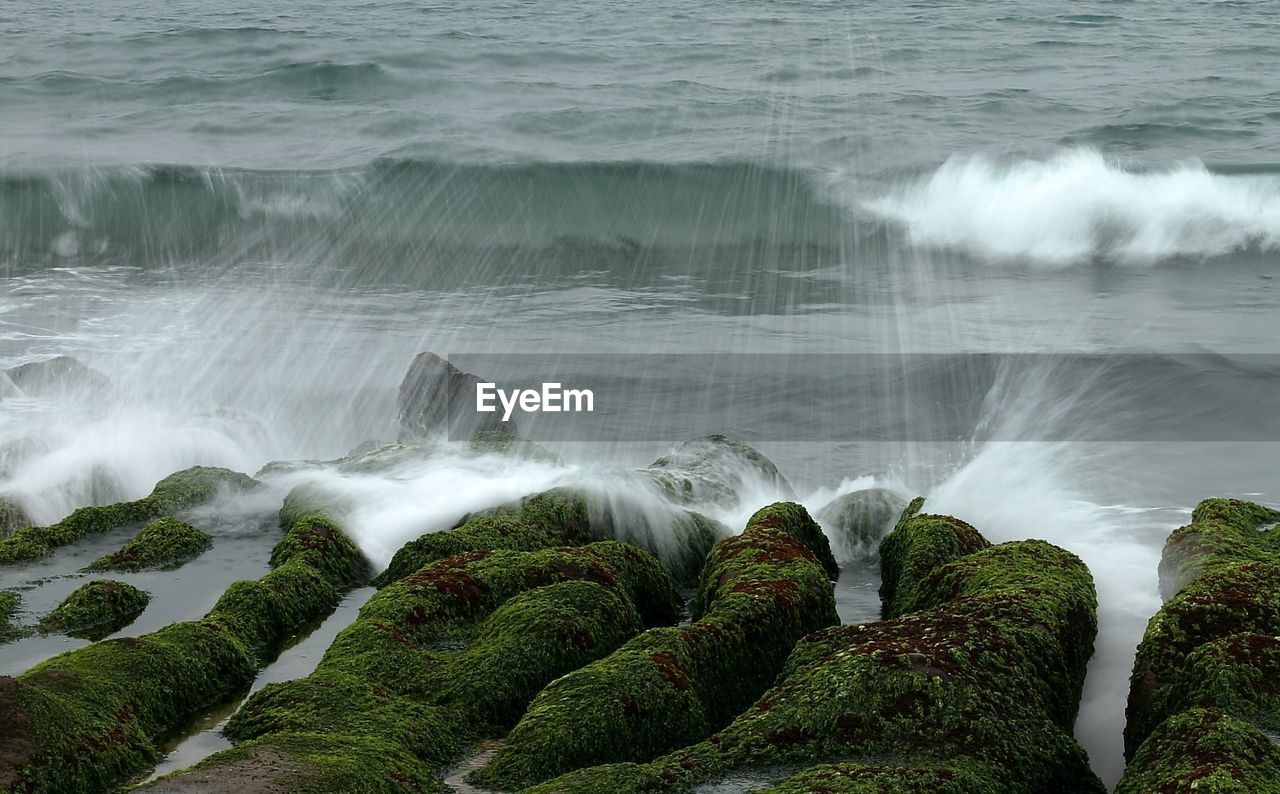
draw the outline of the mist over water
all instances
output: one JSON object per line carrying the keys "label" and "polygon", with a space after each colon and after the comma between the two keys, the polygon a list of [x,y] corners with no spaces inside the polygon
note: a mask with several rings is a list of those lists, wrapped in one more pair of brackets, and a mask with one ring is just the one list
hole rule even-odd
{"label": "mist over water", "polygon": [[[120,10],[73,2],[51,24],[47,7],[19,2],[0,16],[0,370],[68,354],[105,375],[110,386],[30,391],[0,378],[0,491],[46,523],[80,506],[143,496],[168,472],[199,463],[254,473],[273,461],[333,460],[368,442],[396,441],[396,388],[417,352],[558,356],[713,353],[759,355],[758,380],[778,379],[777,361],[806,354],[904,356],[983,353],[1196,354],[1196,372],[1021,369],[987,381],[983,362],[888,378],[878,370],[825,379],[790,373],[794,405],[753,405],[750,377],[683,417],[704,432],[732,432],[771,456],[811,512],[848,491],[886,485],[972,523],[994,542],[1039,536],[1081,555],[1096,577],[1102,625],[1076,732],[1106,782],[1119,778],[1123,705],[1133,650],[1158,600],[1155,571],[1162,539],[1208,495],[1280,501],[1266,378],[1230,357],[1274,353],[1280,208],[1275,90],[1264,81],[1279,54],[1276,10],[1266,3],[1188,4],[1158,10],[1127,3],[1012,4],[991,0],[958,7],[747,3],[691,9],[681,4],[493,5],[150,3]],[[591,489],[638,536],[662,545],[675,508],[634,473],[682,439],[627,436],[546,441],[560,462],[504,460],[447,448],[368,473],[315,465],[267,469],[273,497],[308,481],[345,496],[347,524],[378,565],[416,534],[450,527],[466,513],[561,484]],[[925,410],[914,427],[882,434],[874,416],[853,410],[827,435],[804,403],[870,405],[905,395]],[[733,531],[782,492],[757,484],[732,503],[697,505]],[[1186,433],[1159,434],[1142,383],[1187,411]],[[968,426],[954,426],[959,396],[979,409]],[[741,420],[728,427],[722,407],[738,398]],[[1214,384],[1238,399],[1206,399]]]}

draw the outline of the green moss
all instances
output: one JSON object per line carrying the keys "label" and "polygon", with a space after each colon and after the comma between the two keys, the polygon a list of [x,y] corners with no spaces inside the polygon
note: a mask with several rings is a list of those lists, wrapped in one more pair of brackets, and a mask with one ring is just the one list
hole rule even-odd
{"label": "green moss", "polygon": [[79,587],[40,622],[44,630],[84,636],[95,639],[105,636],[131,623],[146,607],[150,598],[147,593],[127,583],[111,580],[93,580]]}
{"label": "green moss", "polygon": [[1194,508],[1191,523],[1174,531],[1165,544],[1160,567],[1161,588],[1168,600],[1149,623],[1136,655],[1130,686],[1124,749],[1131,762],[1119,789],[1125,791],[1280,791],[1280,755],[1261,730],[1280,730],[1280,607],[1280,511],[1242,500],[1209,498]]}
{"label": "green moss", "polygon": [[693,624],[650,630],[606,658],[556,680],[541,692],[491,763],[476,777],[487,784],[508,788],[528,786],[576,768],[614,761],[647,760],[679,746],[703,739],[753,702],[772,682],[796,642],[810,631],[837,623],[831,584],[819,559],[831,556],[824,537],[800,505],[781,503],[757,512],[741,535],[723,540],[713,548],[704,571]]}
{"label": "green moss", "polygon": [[136,536],[115,553],[103,557],[88,566],[88,570],[122,570],[129,571],[176,566],[193,558],[212,546],[212,538],[201,530],[170,517],[165,517],[152,522],[144,527]]}
{"label": "green moss", "polygon": [[355,548],[331,526],[317,533],[314,522],[295,525],[273,552],[274,569],[259,581],[234,583],[204,620],[174,624],[143,636],[108,640],[59,655],[15,679],[0,677],[0,710],[17,728],[8,739],[8,752],[0,754],[0,785],[19,790],[66,791],[107,790],[151,765],[158,757],[157,742],[184,724],[195,713],[232,696],[252,682],[258,660],[254,651],[274,644],[332,609],[338,601],[337,588],[349,585],[358,559],[328,560],[331,555],[347,557]]}
{"label": "green moss", "polygon": [[927,582],[934,571],[946,564],[990,545],[972,526],[951,516],[922,514],[923,499],[918,498],[908,505],[894,529],[882,540],[879,548],[882,576],[880,591],[883,618],[893,618],[925,607],[928,603]]}
{"label": "green moss", "polygon": [[502,428],[478,431],[467,443],[467,450],[476,455],[499,455],[543,462],[554,463],[559,461],[559,457],[533,442],[518,436],[503,426]]}
{"label": "green moss", "polygon": [[0,590],[0,643],[8,642],[22,635],[22,630],[12,624],[13,615],[17,610],[20,599],[16,594]]}
{"label": "green moss", "polygon": [[1136,655],[1130,688],[1125,736],[1126,751],[1130,756],[1163,718],[1170,714],[1165,702],[1174,695],[1166,689],[1177,686],[1190,654],[1204,644],[1238,634],[1257,633],[1269,635],[1280,635],[1280,562],[1252,562],[1220,567],[1191,581],[1151,619]]}
{"label": "green moss", "polygon": [[778,784],[762,790],[761,794],[877,794],[1002,794],[1006,789],[999,775],[989,769],[961,761],[944,765],[923,767],[908,767],[878,764],[844,763],[818,765],[792,776]]}
{"label": "green moss", "polygon": [[1280,735],[1280,637],[1260,634],[1237,634],[1203,644],[1189,654],[1176,679],[1160,693],[1161,701],[1152,708],[1159,713],[1172,714],[1194,707],[1212,707],[1219,708],[1273,734]]}
{"label": "green moss", "polygon": [[181,724],[193,714],[249,684],[255,671],[251,657],[232,635],[211,624],[179,623],[141,637],[103,641],[53,658],[16,679],[0,680],[0,712],[10,716],[17,730],[9,738],[11,752],[0,755],[0,780],[8,788],[24,791],[104,791],[151,765],[158,757],[155,739]]}
{"label": "green moss", "polygon": [[1274,794],[1280,791],[1280,749],[1273,738],[1252,725],[1218,709],[1193,708],[1179,713],[1161,724],[1141,746],[1131,761],[1117,787],[1116,794],[1146,794],[1150,792],[1209,792],[1213,794]]}
{"label": "green moss", "polygon": [[1280,512],[1249,502],[1231,499],[1209,499],[1200,503],[1193,512],[1191,523],[1174,531],[1166,541],[1160,565],[1161,592],[1166,601],[1189,582],[1202,574],[1239,562],[1268,561],[1280,553],[1280,529],[1274,526],[1280,519]]}
{"label": "green moss", "polygon": [[139,500],[108,505],[79,508],[61,521],[46,527],[27,527],[0,541],[0,564],[4,564],[37,559],[48,554],[55,548],[72,543],[88,535],[101,533],[132,524],[148,521],[207,502],[224,489],[247,490],[257,487],[258,483],[246,475],[224,469],[197,466],[174,473],[159,482],[148,496]]}
{"label": "green moss", "polygon": [[[1016,792],[1100,792],[1104,790],[1071,734],[1085,669],[1096,630],[1095,595],[1087,568],[1072,554],[1037,540],[990,546],[970,528],[942,517],[917,515],[919,504],[909,508],[897,527],[896,552],[923,549],[922,559],[932,564],[940,558],[929,541],[941,536],[944,549],[958,537],[975,550],[940,563],[919,566],[908,615],[865,625],[832,627],[807,635],[791,653],[776,684],[743,713],[711,737],[644,764],[612,764],[573,771],[530,790],[540,792],[688,790],[696,786],[798,767],[807,770],[778,790],[909,791],[911,780],[930,791],[930,776],[950,769],[956,790]],[[517,742],[522,727],[517,725],[495,762]],[[571,674],[547,689],[552,692],[578,674]],[[549,741],[538,749],[557,752]]]}
{"label": "green moss", "polygon": [[[356,621],[341,632],[310,677],[269,685],[249,699],[227,724],[227,734],[246,743],[170,780],[197,785],[201,775],[216,772],[220,781],[247,773],[245,760],[262,751],[293,759],[302,790],[320,790],[367,766],[369,780],[356,788],[379,791],[388,779],[433,791],[439,771],[477,737],[506,729],[546,683],[611,651],[642,628],[641,614],[674,615],[677,605],[674,587],[653,555],[611,541],[579,547],[533,551],[475,551],[443,559],[383,588],[363,607]],[[662,600],[638,609],[638,601]],[[322,747],[324,753],[299,750]]]}
{"label": "green moss", "polygon": [[502,507],[465,517],[453,530],[426,534],[402,547],[395,555],[385,571],[375,578],[374,585],[380,588],[411,574],[428,564],[452,555],[470,551],[503,549],[525,551],[562,546],[582,545],[591,541],[590,523],[587,501],[581,494],[563,489],[556,489],[524,498],[516,505]]}
{"label": "green moss", "polygon": [[[370,794],[403,794],[407,792],[435,792],[444,790],[438,775],[439,764],[424,759],[406,750],[402,744],[385,740],[376,734],[301,734],[279,733],[249,742],[211,756],[190,770],[176,773],[135,789],[139,791],[188,792],[199,794],[212,790],[225,791],[229,785],[242,786],[245,790],[286,791],[299,794],[332,794],[336,792],[359,792]],[[456,747],[459,754],[464,746],[451,733],[434,737],[429,744],[434,750]],[[382,731],[390,729],[389,725],[381,724]]]}

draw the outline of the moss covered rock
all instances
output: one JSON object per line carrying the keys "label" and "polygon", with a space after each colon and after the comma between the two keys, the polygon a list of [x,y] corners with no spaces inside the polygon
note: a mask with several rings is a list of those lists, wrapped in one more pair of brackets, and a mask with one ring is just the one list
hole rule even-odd
{"label": "moss covered rock", "polygon": [[1173,597],[1182,587],[1203,573],[1239,562],[1273,560],[1280,552],[1280,511],[1242,500],[1216,498],[1203,501],[1194,509],[1191,523],[1174,531],[1166,541],[1160,565],[1161,594],[1166,600]]}
{"label": "moss covered rock", "polygon": [[844,563],[873,563],[877,559],[880,540],[889,532],[907,504],[906,500],[896,492],[883,488],[871,488],[842,495],[820,509],[814,516],[826,531],[837,558]]}
{"label": "moss covered rock", "polygon": [[258,483],[246,475],[224,469],[197,466],[177,472],[160,481],[148,496],[136,501],[80,508],[59,522],[45,527],[29,527],[19,530],[0,542],[0,564],[37,559],[48,554],[55,548],[72,543],[83,537],[154,519],[203,504],[225,489],[246,490],[257,487]]}
{"label": "moss covered rock", "polygon": [[147,593],[127,583],[113,580],[94,580],[83,585],[74,591],[40,622],[45,631],[54,631],[97,639],[129,624],[144,611],[150,599]]}
{"label": "moss covered rock", "polygon": [[165,517],[149,523],[131,540],[115,553],[103,557],[88,566],[90,570],[124,570],[129,571],[176,566],[197,556],[212,546],[212,539],[209,535],[190,525],[170,517]]}
{"label": "moss covered rock", "polygon": [[1254,791],[1254,781],[1275,779],[1274,756],[1257,752],[1257,738],[1280,728],[1280,531],[1274,526],[1280,512],[1242,500],[1210,499],[1195,507],[1191,523],[1174,531],[1166,542],[1160,568],[1162,591],[1170,597],[1149,623],[1135,658],[1128,704],[1124,746],[1131,761],[1121,785],[1123,790],[1190,791]]}
{"label": "moss covered rock", "polygon": [[[901,617],[859,626],[832,627],[809,635],[793,650],[776,685],[726,727],[703,741],[647,763],[619,763],[574,771],[530,789],[536,792],[671,791],[793,770],[800,771],[776,786],[779,791],[900,791],[1103,792],[1102,784],[1090,770],[1087,757],[1070,733],[1096,625],[1093,583],[1086,567],[1074,555],[1036,540],[989,547],[970,536],[965,526],[918,513],[917,504],[894,529],[898,550],[933,549],[938,535],[957,535],[976,549],[925,569],[899,562],[898,571],[921,570],[922,578],[911,583],[912,609]],[[922,558],[937,561],[941,556],[929,550]]]}
{"label": "moss covered rock", "polygon": [[17,530],[30,526],[31,521],[27,513],[17,501],[4,497],[0,497],[0,538],[7,537]]}
{"label": "moss covered rock", "polygon": [[582,545],[592,541],[587,498],[579,493],[564,489],[555,489],[524,498],[518,503],[467,516],[452,530],[426,534],[406,544],[395,554],[387,569],[375,578],[374,585],[381,588],[415,572],[429,564],[452,555],[470,551],[503,549],[525,551],[564,546]]}
{"label": "moss covered rock", "polygon": [[249,699],[230,721],[226,732],[242,744],[164,782],[166,786],[195,786],[208,780],[243,782],[261,779],[263,758],[288,760],[297,790],[437,790],[440,770],[480,735],[504,732],[546,683],[606,654],[644,627],[643,615],[674,619],[679,604],[672,582],[652,555],[620,543],[606,542],[577,547],[532,551],[473,551],[445,558],[383,588],[363,607],[356,621],[340,634],[310,677],[269,685]]}
{"label": "moss covered rock", "polygon": [[641,472],[655,482],[669,498],[678,503],[708,503],[728,506],[736,503],[747,493],[754,490],[776,493],[789,498],[794,496],[793,489],[774,463],[753,447],[724,435],[715,434],[685,442],[651,464]]}
{"label": "moss covered rock", "polygon": [[921,767],[896,766],[870,763],[843,763],[818,765],[800,772],[773,786],[763,789],[762,794],[870,794],[1001,794],[1006,790],[996,770],[960,760],[952,763]]}
{"label": "moss covered rock", "polygon": [[[49,792],[109,790],[153,764],[159,755],[158,742],[203,709],[228,698],[251,682],[264,650],[277,644],[305,624],[321,618],[337,604],[340,589],[350,585],[364,564],[357,550],[333,526],[317,533],[313,524],[292,526],[273,556],[274,569],[259,581],[234,583],[203,620],[173,624],[150,634],[104,641],[54,657],[16,678],[0,677],[0,713],[13,728],[0,736],[0,789]],[[350,558],[339,561],[327,559],[331,555]]]}
{"label": "moss covered rock", "polygon": [[838,623],[829,575],[835,566],[825,536],[800,505],[780,502],[755,513],[742,535],[720,541],[713,549],[703,572],[691,625],[652,629],[604,659],[558,679],[541,692],[491,763],[477,777],[487,784],[507,788],[525,787],[574,769],[612,761],[647,760],[680,746],[701,740],[746,708],[772,683],[795,643],[808,632]]}
{"label": "moss covered rock", "polygon": [[927,603],[929,580],[934,571],[946,564],[990,545],[972,526],[952,516],[921,514],[924,499],[918,497],[905,508],[893,531],[882,540],[879,549],[882,575],[880,589],[883,618],[892,618],[920,609]]}
{"label": "moss covered rock", "polygon": [[1115,794],[1148,794],[1152,792],[1208,792],[1212,794],[1277,794],[1280,790],[1280,748],[1274,738],[1247,721],[1237,719],[1221,709],[1192,708],[1178,713],[1162,723],[1138,749],[1117,786]]}
{"label": "moss covered rock", "polygon": [[13,625],[12,621],[19,604],[19,599],[16,594],[0,590],[0,643],[7,642],[21,635],[21,630]]}

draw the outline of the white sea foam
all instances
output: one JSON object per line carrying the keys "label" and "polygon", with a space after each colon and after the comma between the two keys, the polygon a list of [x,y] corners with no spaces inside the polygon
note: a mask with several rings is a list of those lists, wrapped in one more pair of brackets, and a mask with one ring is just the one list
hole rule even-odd
{"label": "white sea foam", "polygon": [[1162,170],[1140,171],[1107,160],[1097,150],[1082,148],[1064,151],[1049,159],[1008,162],[982,155],[952,157],[931,175],[894,188],[886,195],[861,202],[862,208],[905,225],[912,241],[919,246],[960,250],[978,258],[996,261],[1022,261],[1058,267],[1099,259],[1135,264],[1147,264],[1178,257],[1209,257],[1249,248],[1268,250],[1280,247],[1280,176],[1214,174],[1198,161],[1184,162]]}

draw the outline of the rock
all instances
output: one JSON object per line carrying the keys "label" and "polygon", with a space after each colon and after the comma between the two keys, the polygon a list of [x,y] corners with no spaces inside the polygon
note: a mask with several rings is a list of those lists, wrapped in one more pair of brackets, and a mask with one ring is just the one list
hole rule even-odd
{"label": "rock", "polygon": [[[883,617],[892,618],[918,610],[932,596],[928,587],[930,574],[941,566],[991,546],[974,527],[952,516],[919,514],[924,502],[923,498],[916,498],[903,511],[894,531],[882,540],[879,549],[882,576],[879,590]],[[910,531],[896,531],[909,525]]]}
{"label": "rock", "polygon": [[54,358],[25,364],[10,369],[5,372],[10,382],[26,395],[40,395],[73,391],[105,392],[111,389],[110,380],[103,374],[70,357],[59,356]]}
{"label": "rock", "polygon": [[0,542],[0,564],[32,560],[45,556],[55,548],[68,544],[88,535],[105,532],[135,523],[146,522],[174,512],[192,508],[208,502],[225,490],[246,491],[258,487],[259,483],[246,475],[226,469],[196,466],[172,474],[159,482],[148,496],[135,501],[80,508],[56,524],[45,527],[29,527],[19,530]]}
{"label": "rock", "polygon": [[17,530],[31,526],[31,521],[29,516],[19,503],[12,499],[0,496],[0,539],[7,537]]}
{"label": "rock", "polygon": [[12,624],[13,615],[17,610],[19,602],[19,597],[11,592],[0,591],[0,643],[11,641],[21,635],[21,630]]}
{"label": "rock", "polygon": [[152,522],[144,527],[136,536],[115,553],[103,557],[88,566],[88,570],[110,570],[133,571],[177,566],[197,556],[212,547],[212,537],[190,525],[170,517],[165,517]]}
{"label": "rock", "polygon": [[113,580],[94,580],[83,585],[74,591],[40,623],[43,630],[98,639],[125,627],[144,611],[150,599],[147,593],[127,583]]}
{"label": "rock", "polygon": [[260,580],[233,583],[202,620],[176,623],[146,635],[106,640],[56,656],[17,677],[0,676],[0,713],[12,729],[0,733],[0,785],[10,789],[20,780],[21,790],[50,791],[112,790],[152,766],[160,754],[159,743],[185,724],[194,713],[231,697],[248,686],[271,649],[335,608],[342,590],[362,581],[367,563],[339,528],[321,517],[310,517],[292,526],[272,553],[272,570]]}
{"label": "rock", "polygon": [[445,435],[454,440],[469,440],[479,432],[501,430],[511,435],[519,435],[514,421],[501,422],[501,412],[481,413],[476,411],[476,385],[485,380],[457,369],[452,363],[430,352],[422,352],[414,359],[400,385],[398,398],[399,442],[409,442]]}
{"label": "rock", "polygon": [[1250,722],[1236,718],[1222,709],[1194,707],[1180,712],[1160,724],[1136,752],[1116,789],[1117,794],[1145,794],[1149,792],[1238,792],[1252,794],[1274,794],[1280,791],[1280,748],[1273,737]]}
{"label": "rock", "polygon": [[755,513],[742,534],[718,542],[705,565],[691,625],[649,630],[605,658],[556,680],[540,693],[493,760],[474,777],[485,785],[517,790],[572,770],[607,762],[648,760],[680,746],[703,740],[749,705],[772,683],[795,643],[811,631],[838,623],[830,577],[834,565],[825,536],[800,505],[780,502]]}
{"label": "rock", "polygon": [[[691,790],[771,775],[788,778],[774,791],[935,791],[932,782],[947,782],[951,791],[1034,793],[1049,791],[1100,794],[1106,790],[1090,769],[1087,756],[1071,734],[1096,627],[1096,599],[1089,571],[1074,555],[1038,540],[993,545],[974,543],[967,526],[948,517],[920,515],[918,503],[911,506],[884,543],[905,553],[917,551],[938,562],[932,569],[921,559],[898,563],[896,576],[885,571],[885,581],[896,580],[898,592],[913,593],[912,604],[899,603],[899,617],[870,624],[831,627],[810,634],[795,647],[773,688],[712,737],[646,763],[616,763],[578,770],[527,790],[541,794],[561,792]],[[956,544],[982,547],[946,560],[933,552],[945,527],[956,531]]]}
{"label": "rock", "polygon": [[378,790],[438,790],[440,775],[479,735],[501,733],[546,683],[609,652],[644,627],[644,614],[674,615],[679,603],[669,579],[651,554],[608,541],[572,549],[473,551],[445,558],[385,587],[369,600],[354,623],[342,631],[310,677],[267,686],[249,698],[227,725],[227,733],[241,744],[155,786],[160,789],[213,778],[245,784],[256,779],[257,766],[246,762],[265,757],[291,765],[290,788],[321,791]]}
{"label": "rock", "polygon": [[879,542],[893,527],[908,501],[893,491],[882,488],[871,488],[842,495],[818,510],[815,517],[830,539],[833,551],[840,562],[847,564],[868,564],[877,561]]}
{"label": "rock", "polygon": [[428,564],[452,555],[470,551],[502,549],[528,551],[559,546],[576,546],[591,542],[590,520],[586,498],[579,493],[565,489],[557,489],[526,497],[517,503],[465,516],[453,530],[425,534],[402,547],[393,557],[387,568],[374,581],[375,586],[381,588],[415,572]]}
{"label": "rock", "polygon": [[[1254,753],[1260,730],[1280,731],[1280,638],[1280,528],[1274,526],[1280,512],[1241,500],[1211,499],[1200,503],[1193,512],[1191,523],[1174,531],[1166,542],[1160,566],[1161,589],[1169,598],[1149,623],[1136,654],[1126,715],[1125,746],[1130,763],[1117,789],[1123,793],[1156,790],[1213,790],[1226,781],[1275,780],[1276,752]],[[1262,790],[1245,785],[1241,790]]]}
{"label": "rock", "polygon": [[773,462],[752,447],[723,435],[711,435],[683,443],[668,454],[656,460],[641,472],[654,481],[670,499],[680,504],[705,503],[731,507],[747,495],[766,493],[786,498],[794,498],[794,491]]}

